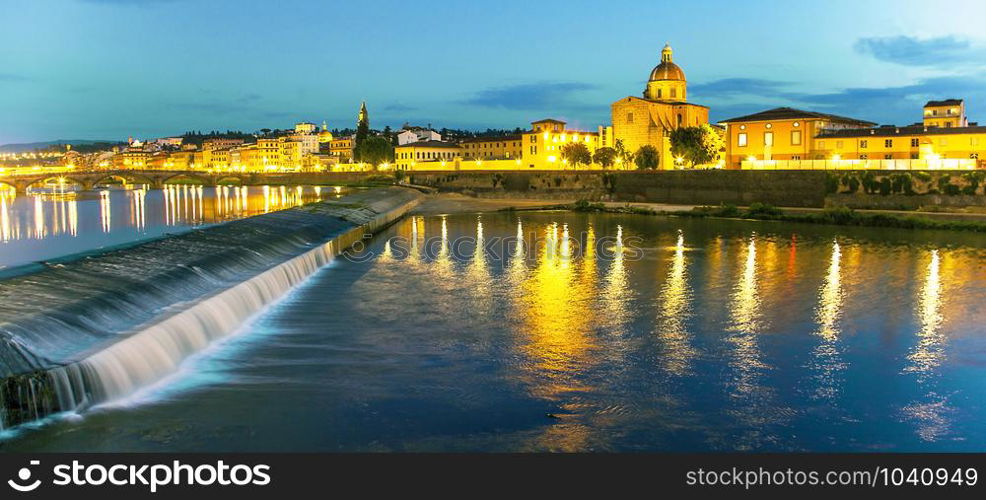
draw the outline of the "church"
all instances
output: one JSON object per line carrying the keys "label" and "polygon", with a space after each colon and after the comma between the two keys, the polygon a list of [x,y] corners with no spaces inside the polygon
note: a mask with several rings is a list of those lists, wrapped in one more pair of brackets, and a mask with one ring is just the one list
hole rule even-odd
{"label": "church", "polygon": [[670,132],[679,127],[695,126],[708,123],[708,107],[687,102],[687,83],[683,70],[673,62],[673,52],[671,46],[666,44],[661,53],[661,61],[651,72],[642,97],[630,96],[620,99],[611,105],[613,136],[614,141],[621,141],[626,151],[635,152],[643,145],[652,145],[658,150],[660,158],[658,169],[673,169],[675,165],[670,153]]}

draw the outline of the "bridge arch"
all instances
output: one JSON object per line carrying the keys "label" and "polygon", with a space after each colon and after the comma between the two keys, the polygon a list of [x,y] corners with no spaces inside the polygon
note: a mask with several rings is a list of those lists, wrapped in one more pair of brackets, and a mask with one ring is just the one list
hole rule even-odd
{"label": "bridge arch", "polygon": [[160,179],[161,184],[169,184],[182,183],[182,181],[192,181],[195,183],[205,185],[210,185],[209,179],[193,173],[182,172],[167,176]]}
{"label": "bridge arch", "polygon": [[240,177],[235,175],[228,175],[226,176],[221,176],[216,178],[216,185],[242,185],[244,180]]}
{"label": "bridge arch", "polygon": [[122,181],[123,184],[131,184],[129,185],[144,184],[153,185],[154,183],[152,179],[143,176],[126,173],[115,173],[111,174],[105,175],[94,180],[91,185],[94,187],[102,184],[109,180],[117,180]]}
{"label": "bridge arch", "polygon": [[3,181],[0,181],[0,194],[9,194],[17,191],[17,185]]}
{"label": "bridge arch", "polygon": [[40,177],[29,182],[25,186],[25,188],[29,188],[52,187],[61,185],[65,187],[74,186],[81,190],[85,190],[87,187],[82,180],[69,176],[49,176],[47,177]]}

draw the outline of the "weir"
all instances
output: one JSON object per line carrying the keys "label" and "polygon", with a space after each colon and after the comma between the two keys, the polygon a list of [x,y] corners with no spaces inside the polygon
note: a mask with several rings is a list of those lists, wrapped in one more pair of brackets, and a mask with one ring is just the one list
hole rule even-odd
{"label": "weir", "polygon": [[35,420],[55,413],[82,410],[94,404],[126,396],[175,372],[184,359],[237,330],[248,318],[276,300],[357,241],[395,221],[416,205],[422,196],[415,190],[394,187],[355,193],[344,198],[261,215],[76,260],[0,282],[0,429]]}

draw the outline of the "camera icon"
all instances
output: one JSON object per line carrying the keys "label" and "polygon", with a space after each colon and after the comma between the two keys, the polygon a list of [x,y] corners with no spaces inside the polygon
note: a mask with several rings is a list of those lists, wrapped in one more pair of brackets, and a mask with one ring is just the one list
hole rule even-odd
{"label": "camera icon", "polygon": [[[32,483],[27,483],[31,479],[32,473],[31,469],[27,467],[24,467],[18,470],[17,478],[20,482],[14,480],[15,479],[8,480],[8,485],[15,490],[21,492],[27,492],[32,491],[42,484],[40,480],[36,480]],[[40,464],[40,460],[30,460],[30,466],[35,466]],[[20,484],[21,481],[28,484]]]}

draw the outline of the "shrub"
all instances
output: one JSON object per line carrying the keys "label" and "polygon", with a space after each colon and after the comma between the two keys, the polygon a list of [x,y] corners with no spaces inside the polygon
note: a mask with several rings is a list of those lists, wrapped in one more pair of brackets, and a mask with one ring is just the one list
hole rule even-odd
{"label": "shrub", "polygon": [[758,202],[752,203],[744,215],[758,218],[763,217],[774,217],[782,214],[781,210],[771,205]]}

